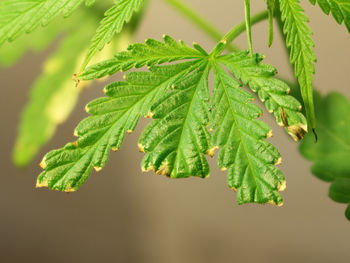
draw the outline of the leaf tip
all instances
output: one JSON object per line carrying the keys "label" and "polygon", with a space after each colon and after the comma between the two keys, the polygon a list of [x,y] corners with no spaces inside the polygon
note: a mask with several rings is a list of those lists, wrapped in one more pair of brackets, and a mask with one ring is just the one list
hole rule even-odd
{"label": "leaf tip", "polygon": [[42,169],[45,169],[47,167],[46,158],[44,157],[40,163],[41,164],[39,164]]}
{"label": "leaf tip", "polygon": [[98,172],[102,170],[102,167],[96,166],[94,168],[96,172]]}
{"label": "leaf tip", "polygon": [[284,182],[280,182],[278,186],[278,191],[284,191],[286,188],[286,181],[282,181]]}
{"label": "leaf tip", "polygon": [[279,157],[275,162],[275,163],[273,164],[278,165],[282,163],[282,157]]}
{"label": "leaf tip", "polygon": [[213,157],[215,153],[215,150],[219,148],[218,146],[215,146],[211,148],[206,151],[206,154],[211,157]]}
{"label": "leaf tip", "polygon": [[270,138],[273,137],[273,131],[271,130],[267,133],[266,138]]}
{"label": "leaf tip", "polygon": [[48,181],[44,179],[41,181],[37,180],[36,184],[36,188],[39,188],[48,187]]}
{"label": "leaf tip", "polygon": [[138,146],[139,151],[141,152],[145,152],[144,146],[143,145],[139,143]]}
{"label": "leaf tip", "polygon": [[152,113],[149,109],[148,113],[143,117],[148,118],[152,118],[154,114],[155,113]]}

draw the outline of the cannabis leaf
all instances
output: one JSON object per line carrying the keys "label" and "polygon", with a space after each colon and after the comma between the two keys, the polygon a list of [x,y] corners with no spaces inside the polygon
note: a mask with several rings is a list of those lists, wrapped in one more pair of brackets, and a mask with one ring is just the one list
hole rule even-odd
{"label": "cannabis leaf", "polygon": [[250,87],[252,91],[257,92],[260,99],[264,102],[267,109],[270,113],[274,113],[277,123],[281,126],[285,126],[288,133],[296,140],[302,139],[307,131],[307,125],[305,117],[301,112],[302,108],[300,102],[296,100],[293,96],[288,95],[290,91],[289,86],[284,82],[274,77],[277,73],[275,68],[269,65],[261,63],[263,55],[259,54],[255,54],[252,58],[246,50],[241,52],[225,55],[218,58],[218,60],[230,70],[234,76]]}
{"label": "cannabis leaf", "polygon": [[0,3],[0,45],[2,45],[6,40],[11,41],[15,40],[19,36],[24,33],[28,33],[32,31],[40,25],[45,26],[51,22],[58,14],[63,13],[64,17],[69,16],[84,0],[2,0]]}
{"label": "cannabis leaf", "polygon": [[313,51],[314,44],[311,38],[312,31],[310,29],[307,24],[308,19],[303,12],[298,0],[279,0],[280,4],[281,18],[284,24],[283,27],[283,31],[286,36],[286,44],[290,51],[290,61],[295,67],[295,74],[299,83],[304,103],[306,115],[309,123],[314,132],[315,126],[315,118],[312,92],[313,76],[315,71],[314,66],[316,59],[315,55]]}
{"label": "cannabis leaf", "polygon": [[166,94],[155,102],[151,108],[150,116],[156,120],[147,126],[143,132],[139,141],[139,150],[147,153],[142,162],[142,171],[154,170],[157,174],[167,175],[173,178],[182,178],[192,176],[207,177],[209,174],[209,166],[204,155],[207,153],[211,156],[210,147],[210,135],[206,127],[209,121],[208,112],[208,103],[209,99],[208,82],[209,66],[208,61],[204,60],[197,64],[195,70],[184,78],[173,83],[173,91]]}
{"label": "cannabis leaf", "polygon": [[112,58],[88,67],[83,73],[78,76],[80,80],[89,80],[103,77],[107,75],[111,75],[119,71],[126,71],[134,67],[139,68],[145,66],[150,66],[178,60],[188,59],[203,58],[208,55],[198,44],[194,43],[194,49],[191,48],[182,41],[177,42],[168,35],[164,35],[163,38],[164,43],[153,39],[146,39],[145,44],[137,43],[129,46],[127,51],[118,53]]}
{"label": "cannabis leaf", "polygon": [[[49,152],[44,158],[41,164],[45,171],[38,177],[37,186],[64,191],[75,191],[87,178],[94,167],[98,171],[106,164],[110,149],[116,150],[120,148],[126,132],[132,132],[141,116],[150,117],[154,119],[143,131],[139,140],[139,150],[146,153],[142,162],[142,171],[154,170],[158,174],[162,174],[174,178],[196,176],[204,178],[209,175],[209,168],[205,155],[213,156],[216,147],[221,147],[218,163],[220,167],[229,169],[229,186],[238,190],[238,203],[250,202],[282,204],[282,198],[277,192],[285,188],[285,181],[282,173],[274,165],[280,163],[281,159],[277,150],[263,139],[272,135],[271,129],[263,122],[255,120],[262,112],[257,106],[248,103],[253,97],[248,93],[240,89],[240,82],[228,74],[219,63],[225,65],[236,77],[266,100],[267,107],[283,125],[279,110],[285,112],[285,118],[291,127],[305,128],[306,124],[305,117],[300,113],[301,105],[287,94],[289,87],[281,81],[274,79],[275,68],[261,63],[262,55],[258,54],[250,56],[248,51],[221,56],[208,54],[196,42],[193,49],[180,42],[178,43],[168,36],[164,36],[164,42],[149,40],[144,44],[131,45],[128,50],[117,54],[113,60],[102,62],[89,68],[78,77],[85,79],[103,76],[121,70],[149,65],[149,72],[132,72],[125,75],[125,81],[110,84],[105,89],[106,97],[100,98],[88,104],[85,110],[92,115],[83,120],[74,131],[79,138],[76,142],[67,144],[64,148]],[[213,66],[214,78],[214,98],[210,99],[208,77]],[[154,65],[166,62],[172,62],[184,59],[188,61],[161,66]],[[208,123],[214,130],[213,137],[207,129]]]}
{"label": "cannabis leaf", "polygon": [[[16,141],[13,156],[14,162],[18,165],[27,165],[34,157],[43,145],[52,137],[57,125],[65,121],[75,105],[79,91],[74,85],[72,78],[73,73],[77,70],[88,41],[93,33],[93,29],[96,19],[89,14],[81,13],[67,25],[66,36],[52,56],[45,62],[41,76],[37,79],[31,88],[30,100],[23,111],[21,120],[19,126],[19,132]],[[84,19],[85,27],[81,28],[77,23],[78,19]]]}
{"label": "cannabis leaf", "polygon": [[309,0],[314,6],[316,3],[316,1],[324,13],[328,15],[331,13],[338,24],[341,24],[344,20],[344,23],[349,33],[350,33],[350,0]]}
{"label": "cannabis leaf", "polygon": [[95,35],[91,41],[91,45],[81,67],[81,71],[83,71],[95,53],[102,50],[104,46],[110,42],[115,34],[120,33],[123,28],[124,24],[129,22],[134,12],[137,12],[141,7],[144,1],[145,0],[117,0],[113,7],[105,12],[105,16],[97,30]]}
{"label": "cannabis leaf", "polygon": [[337,93],[331,93],[324,97],[315,92],[315,107],[317,115],[319,142],[316,145],[311,137],[307,135],[300,145],[300,151],[304,157],[310,160],[314,163],[311,169],[312,173],[320,179],[331,183],[329,195],[334,201],[348,204],[346,215],[350,221],[350,135],[350,102],[343,96]]}

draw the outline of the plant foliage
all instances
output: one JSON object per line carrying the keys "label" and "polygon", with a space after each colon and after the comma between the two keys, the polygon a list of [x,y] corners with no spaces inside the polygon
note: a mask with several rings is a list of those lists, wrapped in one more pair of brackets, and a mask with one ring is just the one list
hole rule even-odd
{"label": "plant foliage", "polygon": [[346,212],[346,216],[350,221],[350,164],[349,160],[350,152],[350,139],[349,135],[350,131],[350,102],[343,96],[337,93],[331,93],[324,97],[317,93],[315,93],[315,107],[317,115],[319,141],[316,145],[311,137],[307,135],[300,145],[300,150],[303,156],[309,160],[313,161],[313,165],[311,169],[312,173],[320,179],[331,183],[329,194],[330,198],[337,202],[349,204]]}
{"label": "plant foliage", "polygon": [[[286,116],[294,126],[306,127],[306,120],[300,112],[301,106],[296,100],[287,95],[289,88],[284,82],[274,79],[275,69],[270,66],[260,63],[262,56],[256,53],[253,58],[246,51],[233,55],[215,56],[206,53],[197,43],[192,50],[182,42],[178,43],[168,36],[164,36],[164,42],[148,39],[145,44],[131,45],[128,50],[115,56],[115,66],[110,60],[87,69],[81,76],[98,77],[120,69],[150,65],[149,72],[133,72],[126,74],[125,81],[110,84],[105,89],[106,96],[88,104],[85,110],[92,115],[82,121],[74,132],[79,137],[76,142],[67,144],[64,148],[50,152],[43,159],[42,166],[45,170],[38,178],[38,187],[47,186],[53,189],[64,191],[73,191],[79,188],[90,174],[93,168],[98,171],[106,164],[110,149],[116,150],[120,148],[126,132],[133,132],[141,115],[155,119],[143,131],[139,140],[139,150],[146,153],[142,162],[142,171],[154,170],[158,174],[162,174],[174,178],[196,176],[204,178],[209,175],[209,167],[204,154],[212,156],[216,147],[222,147],[219,153],[218,166],[223,169],[228,168],[228,185],[238,190],[238,204],[250,202],[282,204],[282,198],[277,192],[285,188],[284,175],[274,165],[281,161],[278,151],[264,139],[272,135],[271,130],[265,123],[255,120],[262,113],[258,106],[250,103],[252,96],[241,89],[239,79],[251,86],[252,90],[257,91],[270,111],[274,111],[279,121],[279,109],[284,106]],[[212,100],[209,94],[208,75],[212,68],[214,76],[214,94]],[[161,66],[155,64],[184,59],[188,61]],[[236,76],[236,80],[224,70],[220,63],[224,64]],[[127,57],[130,61],[126,66],[121,63],[120,57]],[[146,55],[140,59],[139,50],[147,50]],[[213,136],[206,127],[208,123],[214,131]]]}
{"label": "plant foliage", "polygon": [[324,13],[328,15],[331,13],[338,24],[344,23],[349,33],[350,33],[350,0],[309,0],[314,6],[316,3],[316,1]]}
{"label": "plant foliage", "polygon": [[62,13],[66,17],[70,15],[84,0],[33,0],[29,1],[25,0],[2,0],[0,3],[0,45],[3,44],[6,40],[13,41],[22,34],[31,32],[40,25],[45,26],[51,22],[58,14]]}
{"label": "plant foliage", "polygon": [[[267,11],[251,16],[251,0],[244,0],[245,12],[245,21],[229,31],[209,54],[195,42],[191,47],[166,35],[159,41],[152,39],[131,45],[124,51],[119,52],[125,37],[132,33],[142,15],[147,0],[121,0],[98,2],[91,0],[1,0],[0,8],[0,65],[10,66],[28,50],[38,51],[48,46],[60,33],[64,33],[63,39],[54,53],[46,61],[42,74],[33,85],[29,101],[22,116],[14,153],[14,161],[19,165],[26,165],[51,137],[58,123],[63,122],[73,108],[79,92],[70,81],[71,75],[76,72],[73,78],[79,83],[101,78],[118,72],[147,66],[148,70],[130,72],[125,75],[125,80],[112,83],[103,88],[106,96],[94,100],[85,107],[90,116],[81,121],[74,132],[78,139],[62,148],[47,153],[40,164],[44,170],[37,179],[37,187],[44,187],[67,192],[75,191],[84,183],[94,168],[97,172],[104,167],[108,159],[110,150],[116,151],[121,147],[126,133],[132,133],[141,117],[153,119],[142,132],[138,144],[139,150],[145,153],[141,166],[143,171],[150,171],[173,178],[184,178],[192,176],[207,178],[211,172],[205,155],[213,156],[218,148],[217,165],[223,171],[227,171],[228,186],[237,192],[237,203],[269,203],[281,206],[283,201],[279,192],[286,188],[284,174],[275,166],[281,163],[281,157],[277,149],[266,140],[272,136],[272,130],[267,124],[258,119],[262,114],[260,107],[252,103],[254,97],[249,91],[255,92],[267,109],[295,141],[302,139],[307,132],[307,123],[315,133],[316,122],[312,89],[316,58],[313,49],[312,32],[299,0],[265,0]],[[314,161],[312,172],[321,179],[332,182],[329,196],[336,201],[349,204],[346,214],[350,219],[350,185],[348,160],[350,145],[348,137],[350,104],[343,96],[332,94],[323,98],[316,94],[317,117],[320,142],[314,145],[309,135],[300,147],[302,154]],[[269,19],[269,30],[268,47],[273,43],[273,21],[275,17],[283,33],[295,74],[299,84],[307,120],[302,113],[302,107],[298,100],[289,94],[290,88],[286,83],[275,76],[277,72],[275,68],[262,62],[264,56],[253,52],[252,25],[265,18]],[[350,0],[309,0],[313,5],[317,3],[325,14],[331,13],[339,24],[344,23],[350,33]],[[178,0],[167,1],[215,38],[220,34],[207,22]],[[246,29],[249,50],[221,55],[232,40]],[[95,4],[94,10],[80,9],[74,19],[68,22],[49,23],[61,13],[66,18],[84,2],[87,7]],[[119,51],[111,58],[103,59],[100,52],[100,62],[88,67],[95,55],[110,43],[109,47]],[[39,25],[47,27],[23,37],[14,44],[8,44],[23,34],[33,32]],[[243,86],[249,87],[248,92]]]}
{"label": "plant foliage", "polygon": [[304,103],[307,119],[312,129],[315,129],[315,120],[313,98],[313,75],[315,71],[314,66],[316,59],[315,55],[313,51],[314,44],[311,38],[312,30],[307,26],[308,19],[303,12],[298,0],[280,0],[280,5],[281,19],[284,23],[283,27],[283,31],[286,36],[286,45],[290,50],[290,61],[294,66],[295,74],[299,83]]}

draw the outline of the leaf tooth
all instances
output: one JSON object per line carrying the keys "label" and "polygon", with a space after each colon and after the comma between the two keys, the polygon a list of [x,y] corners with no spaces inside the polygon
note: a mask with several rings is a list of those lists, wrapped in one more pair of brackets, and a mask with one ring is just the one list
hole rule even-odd
{"label": "leaf tooth", "polygon": [[40,163],[41,164],[39,164],[42,169],[45,169],[47,167],[46,158],[45,156]]}
{"label": "leaf tooth", "polygon": [[271,130],[267,133],[266,138],[271,138],[273,135],[273,131]]}
{"label": "leaf tooth", "polygon": [[37,180],[36,184],[36,188],[39,188],[48,187],[48,181],[45,179],[41,181]]}
{"label": "leaf tooth", "polygon": [[169,175],[169,172],[170,170],[168,161],[164,161],[166,162],[163,162],[159,168],[154,172],[159,175],[163,175],[165,176]]}
{"label": "leaf tooth", "polygon": [[143,117],[148,118],[152,118],[154,114],[154,113],[149,110],[148,113]]}
{"label": "leaf tooth", "polygon": [[266,204],[271,204],[279,207],[283,206],[283,201],[282,201],[278,203],[277,204],[274,200],[270,200],[266,202],[268,203]]}
{"label": "leaf tooth", "polygon": [[96,172],[98,172],[102,170],[102,167],[96,166],[94,168]]}
{"label": "leaf tooth", "polygon": [[215,153],[215,150],[220,148],[217,146],[215,146],[211,148],[206,151],[206,154],[211,157],[213,157]]}
{"label": "leaf tooth", "polygon": [[278,184],[278,191],[284,191],[286,188],[286,181],[284,181]]}
{"label": "leaf tooth", "polygon": [[145,152],[144,146],[143,145],[139,143],[138,146],[139,151],[141,152]]}
{"label": "leaf tooth", "polygon": [[276,159],[274,164],[277,165],[281,164],[282,162],[282,157],[279,157],[277,160]]}
{"label": "leaf tooth", "polygon": [[115,152],[118,151],[118,147],[111,147],[111,150]]}

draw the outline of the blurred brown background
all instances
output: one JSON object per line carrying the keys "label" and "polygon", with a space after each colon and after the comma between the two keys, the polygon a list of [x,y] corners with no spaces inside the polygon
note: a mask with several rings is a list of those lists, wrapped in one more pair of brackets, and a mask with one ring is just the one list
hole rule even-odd
{"label": "blurred brown background", "polygon": [[[265,116],[274,131],[273,143],[278,147],[284,159],[281,167],[287,178],[287,188],[283,195],[285,202],[284,207],[250,205],[238,206],[235,202],[235,193],[226,186],[226,175],[217,170],[213,159],[211,177],[205,180],[194,178],[183,180],[174,180],[151,174],[142,174],[139,165],[142,155],[137,149],[137,138],[145,122],[141,122],[134,134],[127,136],[121,150],[112,154],[106,168],[98,174],[94,173],[77,193],[67,194],[34,188],[36,177],[42,170],[38,166],[42,155],[50,149],[60,147],[72,139],[72,131],[79,120],[85,116],[83,106],[91,99],[102,95],[103,84],[99,83],[83,93],[73,114],[65,124],[59,127],[54,139],[28,168],[21,170],[13,166],[10,157],[21,109],[28,97],[28,87],[40,71],[42,62],[50,50],[43,54],[28,54],[13,68],[0,71],[0,82],[2,93],[0,98],[1,134],[0,164],[2,169],[0,184],[0,262],[103,262],[160,263],[253,262],[349,262],[350,224],[344,217],[345,206],[331,201],[327,196],[329,185],[313,177],[309,171],[311,164],[299,155],[297,147],[274,123],[273,119]],[[316,69],[315,84],[323,94],[333,90],[341,92],[350,98],[349,76],[350,38],[344,26],[338,26],[333,19],[324,15],[318,7],[312,7],[306,0],[302,2],[310,18],[316,44],[315,52],[318,58]],[[139,42],[148,37],[160,39],[163,32],[190,44],[195,40],[209,50],[215,44],[199,30],[159,0],[153,0],[136,37]],[[186,0],[224,32],[244,18],[243,1],[216,1]],[[267,49],[267,24],[263,22],[253,28],[254,49],[266,55],[266,61],[276,66],[282,76],[292,76],[278,33],[272,48]],[[254,1],[253,12],[264,9],[264,1]],[[242,47],[247,47],[244,34],[235,42]]]}

